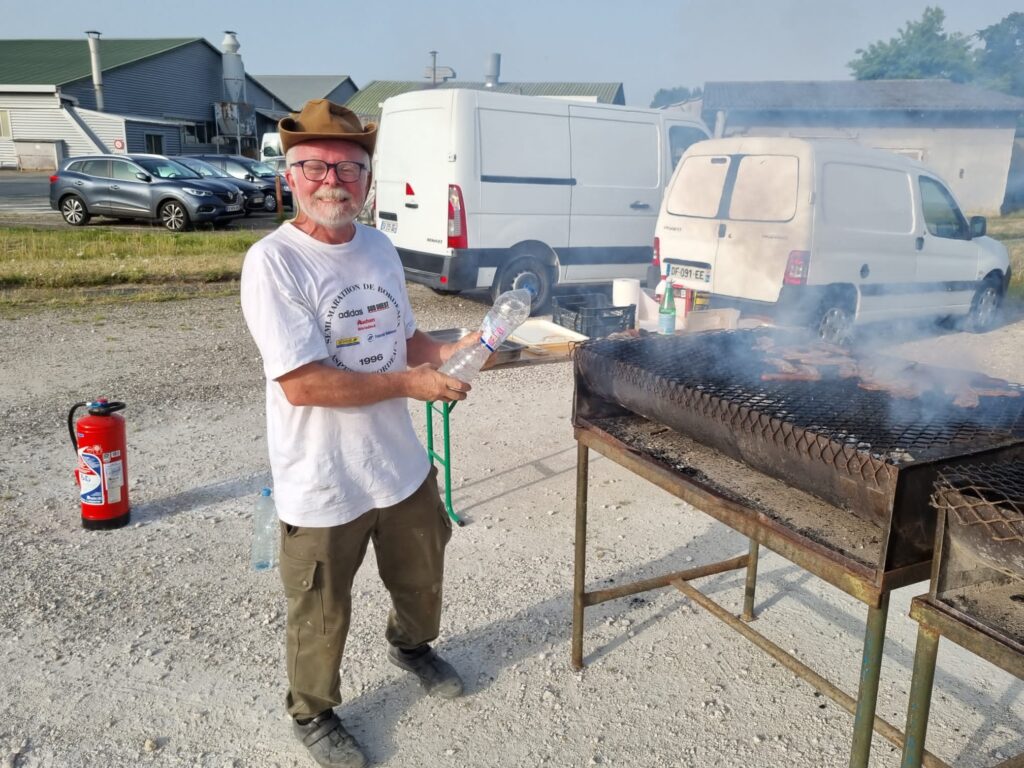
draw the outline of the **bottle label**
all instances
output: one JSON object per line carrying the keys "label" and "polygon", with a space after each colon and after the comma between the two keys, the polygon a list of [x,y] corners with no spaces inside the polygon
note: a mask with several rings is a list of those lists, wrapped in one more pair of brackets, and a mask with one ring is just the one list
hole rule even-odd
{"label": "bottle label", "polygon": [[481,329],[481,341],[492,353],[504,341],[507,334],[507,325],[500,317],[496,319],[486,318],[482,324]]}
{"label": "bottle label", "polygon": [[675,314],[663,313],[659,315],[659,325],[658,329],[660,334],[667,335],[673,335],[675,332],[676,318]]}

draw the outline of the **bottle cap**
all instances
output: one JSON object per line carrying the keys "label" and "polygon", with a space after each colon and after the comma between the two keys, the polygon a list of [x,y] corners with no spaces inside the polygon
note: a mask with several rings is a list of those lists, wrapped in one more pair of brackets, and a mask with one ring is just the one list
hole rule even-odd
{"label": "bottle cap", "polygon": [[261,496],[270,496],[272,495],[272,491],[270,488],[264,487],[261,491]]}

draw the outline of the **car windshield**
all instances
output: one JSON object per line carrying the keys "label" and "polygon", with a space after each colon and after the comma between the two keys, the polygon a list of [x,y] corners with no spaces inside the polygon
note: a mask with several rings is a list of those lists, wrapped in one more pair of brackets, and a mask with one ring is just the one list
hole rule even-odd
{"label": "car windshield", "polygon": [[271,177],[276,175],[275,170],[267,164],[261,162],[253,161],[248,164],[251,173],[263,177]]}
{"label": "car windshield", "polygon": [[178,162],[167,158],[136,158],[136,162],[154,176],[164,179],[179,179],[184,178],[189,179],[202,178],[199,174]]}
{"label": "car windshield", "polygon": [[231,178],[230,175],[221,169],[202,160],[191,158],[181,158],[178,162],[204,177],[211,177],[222,178],[226,177]]}

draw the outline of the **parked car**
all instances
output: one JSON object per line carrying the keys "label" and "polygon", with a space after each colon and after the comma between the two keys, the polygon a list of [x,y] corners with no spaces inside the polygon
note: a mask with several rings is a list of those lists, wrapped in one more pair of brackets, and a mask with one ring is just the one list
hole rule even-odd
{"label": "parked car", "polygon": [[205,178],[222,182],[227,182],[238,189],[244,196],[244,212],[247,217],[254,211],[264,211],[265,194],[261,185],[241,179],[237,179],[218,167],[196,157],[184,156],[176,156],[174,159]]}
{"label": "parked car", "polygon": [[[277,203],[275,181],[279,175],[273,168],[266,164],[240,155],[219,155],[199,154],[185,156],[201,159],[223,170],[235,178],[244,180],[261,185],[265,195],[264,210],[270,212],[277,211]],[[290,188],[281,174],[282,205],[288,208],[292,207],[292,198]]]}
{"label": "parked car", "polygon": [[676,286],[709,293],[711,306],[730,306],[788,324],[810,325],[826,341],[848,340],[855,323],[925,318],[962,320],[969,330],[986,331],[992,326],[1011,276],[1007,248],[986,235],[985,217],[966,218],[946,182],[924,165],[893,153],[871,149],[850,140],[809,140],[779,137],[738,137],[697,142],[687,150],[666,190],[656,228],[655,248]]}
{"label": "parked car", "polygon": [[157,155],[111,155],[75,156],[67,160],[56,174],[50,177],[50,204],[52,209],[59,210],[66,223],[75,226],[85,225],[93,215],[117,218],[158,220],[170,231],[182,231],[199,222],[221,224],[243,215],[243,196],[234,186],[203,178],[192,170],[168,158]]}

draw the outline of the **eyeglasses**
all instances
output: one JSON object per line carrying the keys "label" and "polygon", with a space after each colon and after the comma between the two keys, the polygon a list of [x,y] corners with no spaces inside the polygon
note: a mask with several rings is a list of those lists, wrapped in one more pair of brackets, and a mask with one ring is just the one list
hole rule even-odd
{"label": "eyeglasses", "polygon": [[333,164],[317,159],[308,159],[291,163],[289,167],[300,166],[304,177],[308,180],[315,182],[322,181],[326,178],[331,168],[333,168],[338,179],[342,182],[354,182],[360,179],[362,173],[369,170],[365,164],[353,161],[341,161]]}

